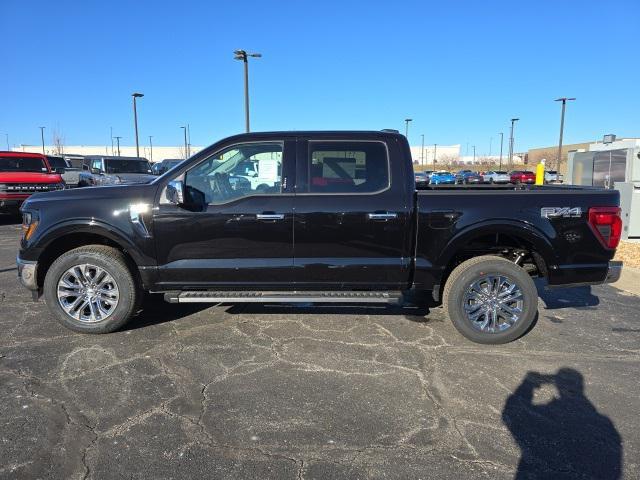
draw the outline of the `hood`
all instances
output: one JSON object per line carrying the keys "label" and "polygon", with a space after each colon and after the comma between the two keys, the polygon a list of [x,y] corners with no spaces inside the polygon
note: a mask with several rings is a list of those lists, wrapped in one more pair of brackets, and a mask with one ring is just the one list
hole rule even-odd
{"label": "hood", "polygon": [[116,178],[116,183],[128,184],[147,183],[157,178],[158,177],[152,174],[128,173],[119,173],[117,174],[110,174],[109,176]]}
{"label": "hood", "polygon": [[156,187],[152,185],[144,185],[120,185],[98,186],[85,188],[69,189],[33,194],[24,202],[23,207],[29,207],[38,208],[60,202],[69,202],[76,210],[80,206],[90,206],[97,202],[106,201],[118,204],[120,200],[125,203],[146,202],[152,202],[155,194]]}
{"label": "hood", "polygon": [[0,183],[62,183],[61,174],[33,172],[0,172]]}

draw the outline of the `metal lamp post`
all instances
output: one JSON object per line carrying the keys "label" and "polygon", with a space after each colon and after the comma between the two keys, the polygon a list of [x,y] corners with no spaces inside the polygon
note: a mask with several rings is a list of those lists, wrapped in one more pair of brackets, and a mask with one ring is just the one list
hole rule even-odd
{"label": "metal lamp post", "polygon": [[153,147],[152,140],[153,136],[149,135],[148,138],[149,138],[150,152],[150,160],[153,161]]}
{"label": "metal lamp post", "polygon": [[420,161],[421,165],[424,165],[424,134],[422,134],[421,137],[421,156]]}
{"label": "metal lamp post", "polygon": [[136,103],[136,99],[144,96],[144,94],[140,93],[133,93],[132,95],[133,101],[134,123],[135,130],[136,152],[136,156],[139,157],[139,148],[138,131],[137,112]]}
{"label": "metal lamp post", "polygon": [[413,120],[410,118],[406,118],[405,121],[405,138],[406,136],[408,140],[408,135],[409,123]]}
{"label": "metal lamp post", "polygon": [[575,98],[562,97],[555,100],[562,102],[561,113],[560,131],[559,140],[558,153],[557,157],[556,170],[558,171],[560,170],[560,166],[562,155],[563,133],[565,113],[566,105],[567,101],[573,101],[577,99]]}
{"label": "metal lamp post", "polygon": [[120,139],[123,137],[119,136],[115,136],[112,138],[115,138],[117,143],[117,156],[120,156]]}
{"label": "metal lamp post", "polygon": [[188,158],[188,147],[187,132],[187,128],[186,126],[182,126],[179,128],[183,129],[184,135],[184,147],[185,159]]}
{"label": "metal lamp post", "polygon": [[39,127],[41,131],[41,137],[42,149],[42,153],[45,154],[45,150],[44,133],[44,129],[47,127],[42,126],[40,127]]}
{"label": "metal lamp post", "polygon": [[434,171],[436,170],[437,152],[437,145],[438,144],[434,143],[434,150],[433,165]]}
{"label": "metal lamp post", "polygon": [[509,166],[511,167],[513,163],[514,145],[514,127],[515,123],[520,119],[518,118],[512,118],[511,121],[511,125],[509,149]]}
{"label": "metal lamp post", "polygon": [[501,141],[500,142],[500,149],[499,166],[499,170],[502,170],[502,166],[503,148],[503,132],[500,132]]}
{"label": "metal lamp post", "polygon": [[234,53],[234,59],[243,61],[244,65],[244,82],[245,116],[245,129],[247,133],[250,132],[249,102],[249,86],[248,57],[259,58],[263,56],[259,53],[248,53],[244,50],[235,50]]}

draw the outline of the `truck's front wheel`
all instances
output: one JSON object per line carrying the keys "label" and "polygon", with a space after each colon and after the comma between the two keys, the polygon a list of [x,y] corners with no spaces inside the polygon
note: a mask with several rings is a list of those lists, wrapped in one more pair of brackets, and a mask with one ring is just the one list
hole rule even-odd
{"label": "truck's front wheel", "polygon": [[53,262],[46,274],[43,289],[46,302],[51,312],[61,324],[72,330],[85,333],[107,333],[112,332],[123,326],[134,313],[139,295],[137,284],[123,254],[114,248],[100,245],[90,245],[68,251]]}
{"label": "truck's front wheel", "polygon": [[458,331],[473,342],[487,344],[500,344],[512,341],[526,333],[535,319],[538,296],[536,286],[527,272],[516,264],[501,257],[488,255],[473,258],[462,263],[453,270],[446,283],[443,294],[444,306],[449,317]]}

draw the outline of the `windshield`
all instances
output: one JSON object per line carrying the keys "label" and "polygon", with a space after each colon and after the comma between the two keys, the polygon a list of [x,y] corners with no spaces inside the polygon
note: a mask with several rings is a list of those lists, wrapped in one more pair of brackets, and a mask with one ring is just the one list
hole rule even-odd
{"label": "windshield", "polygon": [[145,160],[122,160],[106,159],[105,162],[106,173],[110,174],[127,173],[133,173],[144,174],[151,173],[151,169],[149,163]]}
{"label": "windshield", "polygon": [[65,160],[61,157],[54,157],[51,156],[47,157],[49,164],[52,168],[57,168],[55,169],[62,168],[67,168],[67,166]]}
{"label": "windshield", "polygon": [[434,175],[451,175],[451,173],[446,171],[438,171],[440,172],[435,172]]}
{"label": "windshield", "polygon": [[493,173],[500,175],[505,175],[508,173],[505,171],[496,171]]}
{"label": "windshield", "polygon": [[5,172],[48,172],[48,170],[43,160],[43,159],[35,157],[0,157],[0,171]]}

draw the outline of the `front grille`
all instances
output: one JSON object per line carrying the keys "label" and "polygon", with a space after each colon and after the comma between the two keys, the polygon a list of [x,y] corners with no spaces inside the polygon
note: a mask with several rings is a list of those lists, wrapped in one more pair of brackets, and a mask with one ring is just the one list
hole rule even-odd
{"label": "front grille", "polygon": [[57,190],[60,188],[58,184],[6,184],[6,191],[10,193],[27,193],[44,192],[48,191]]}

